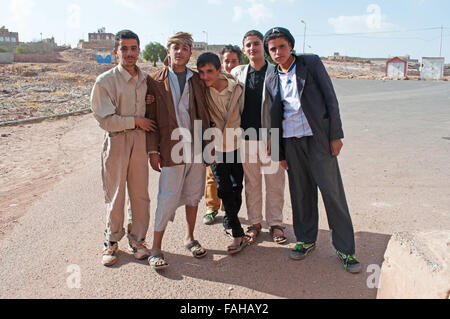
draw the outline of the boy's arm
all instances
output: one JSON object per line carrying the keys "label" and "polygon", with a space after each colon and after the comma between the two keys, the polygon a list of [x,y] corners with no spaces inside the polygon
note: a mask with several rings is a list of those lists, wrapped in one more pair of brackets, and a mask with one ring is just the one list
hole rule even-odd
{"label": "boy's arm", "polygon": [[116,106],[114,105],[107,89],[98,82],[96,82],[92,90],[91,95],[91,108],[93,112],[95,118],[99,124],[100,127],[106,131],[111,132],[118,132],[123,131],[129,129],[134,129],[136,124],[133,116],[121,116],[116,114]]}
{"label": "boy's arm", "polygon": [[[273,83],[274,79],[273,80],[274,75],[269,75],[271,76],[266,77],[265,83],[266,89],[270,96],[272,102],[272,106],[270,110],[270,117],[271,121],[270,132],[271,143],[270,148],[270,152],[273,160],[283,162],[281,161],[285,161],[285,154],[283,145],[282,134],[282,125],[280,115],[282,118],[282,113],[283,111],[282,106],[279,102],[279,99],[276,98],[276,88]],[[277,147],[273,144],[272,137],[276,135],[273,130],[278,130],[278,143]],[[278,148],[278,152],[274,151]]]}
{"label": "boy's arm", "polygon": [[330,141],[336,140],[344,138],[344,134],[342,128],[342,124],[340,116],[339,105],[337,98],[331,79],[322,62],[320,58],[316,56],[313,68],[314,78],[318,85],[321,91],[324,98],[329,117],[330,123]]}
{"label": "boy's arm", "polygon": [[147,95],[149,94],[154,96],[153,103],[149,104],[146,104],[146,118],[154,121],[156,125],[156,129],[152,132],[147,132],[147,140],[146,138],[147,152],[150,153],[159,153],[160,149],[159,144],[160,146],[160,137],[158,124],[157,119],[157,106],[155,92],[153,89],[154,85],[150,76],[147,76]]}

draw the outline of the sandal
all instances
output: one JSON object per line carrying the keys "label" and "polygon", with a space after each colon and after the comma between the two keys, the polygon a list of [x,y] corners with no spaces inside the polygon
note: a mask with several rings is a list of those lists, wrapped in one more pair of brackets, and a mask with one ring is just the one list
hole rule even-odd
{"label": "sandal", "polygon": [[[248,244],[251,244],[255,242],[257,236],[261,233],[262,227],[263,226],[259,226],[253,225],[249,227],[248,227],[247,231],[245,235],[248,241]],[[253,231],[256,231],[256,233],[253,233]]]}
{"label": "sandal", "polygon": [[[284,231],[285,227],[280,226],[276,225],[277,226],[271,226],[270,229],[270,233],[272,237],[274,242],[280,245],[283,244],[284,244],[287,242],[287,238],[284,236]],[[274,230],[276,229],[281,230],[283,233],[282,235],[277,235],[279,236],[274,235]]]}
{"label": "sandal", "polygon": [[247,236],[243,236],[240,244],[233,243],[233,244],[227,247],[228,254],[233,255],[238,253],[249,244],[249,240],[245,237]]}
{"label": "sandal", "polygon": [[169,267],[169,264],[164,260],[164,256],[163,253],[159,252],[149,257],[149,263],[152,268],[156,270],[161,270],[165,269]]}
{"label": "sandal", "polygon": [[[202,258],[207,255],[207,251],[203,249],[199,242],[197,240],[193,240],[195,241],[192,241],[185,246],[186,249],[192,253],[193,257],[198,258]],[[201,250],[203,250],[203,253],[197,253]]]}

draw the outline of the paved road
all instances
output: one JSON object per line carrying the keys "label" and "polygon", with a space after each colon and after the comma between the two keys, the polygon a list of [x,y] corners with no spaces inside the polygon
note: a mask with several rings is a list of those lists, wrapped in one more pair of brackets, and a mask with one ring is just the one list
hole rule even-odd
{"label": "paved road", "polygon": [[[178,211],[175,222],[169,225],[163,246],[171,268],[160,274],[154,272],[145,261],[139,262],[126,252],[121,250],[119,263],[112,268],[105,268],[100,264],[104,223],[104,208],[100,174],[99,154],[87,157],[84,166],[62,180],[31,206],[19,220],[16,227],[0,241],[0,298],[375,298],[377,291],[367,286],[368,277],[372,274],[365,271],[370,264],[381,265],[388,241],[393,232],[432,229],[439,230],[450,229],[450,146],[450,132],[450,85],[446,82],[432,82],[335,80],[336,87],[341,103],[341,111],[346,135],[344,150],[340,158],[341,168],[356,234],[357,254],[363,265],[363,272],[357,276],[346,273],[339,262],[330,243],[326,216],[321,203],[320,231],[317,250],[307,259],[301,262],[291,261],[288,256],[294,242],[289,192],[286,187],[285,221],[290,244],[281,248],[272,243],[266,228],[257,244],[231,258],[224,252],[229,241],[221,232],[221,225],[204,226],[200,217],[206,210],[201,203],[197,227],[197,236],[210,253],[204,260],[194,260],[183,248],[184,217],[182,208]],[[149,190],[152,201],[151,212],[155,212],[158,175],[152,172]],[[100,155],[102,132],[92,124],[93,118],[85,116],[86,126],[99,141],[98,150]],[[240,216],[247,226],[245,204]],[[127,245],[125,239],[120,242],[122,249]],[[147,240],[151,241],[152,222]]]}

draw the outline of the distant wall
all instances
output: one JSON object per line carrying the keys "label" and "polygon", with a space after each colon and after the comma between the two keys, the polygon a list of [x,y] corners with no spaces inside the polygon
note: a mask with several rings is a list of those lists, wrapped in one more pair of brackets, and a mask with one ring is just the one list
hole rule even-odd
{"label": "distant wall", "polygon": [[14,42],[2,42],[1,41],[0,46],[8,49],[11,51],[14,51],[16,47],[17,47],[21,44],[20,43]]}
{"label": "distant wall", "polygon": [[3,52],[5,53],[0,53],[0,64],[9,64],[14,62],[14,54],[11,52]]}
{"label": "distant wall", "polygon": [[29,63],[59,63],[64,62],[62,58],[59,53],[38,53],[20,54],[16,53],[15,55],[14,53],[14,62]]}

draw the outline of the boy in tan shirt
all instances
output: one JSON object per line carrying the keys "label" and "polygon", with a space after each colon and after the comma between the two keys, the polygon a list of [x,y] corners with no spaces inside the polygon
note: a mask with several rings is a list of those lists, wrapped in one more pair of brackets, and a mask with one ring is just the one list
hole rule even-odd
{"label": "boy in tan shirt", "polygon": [[150,132],[156,130],[156,125],[154,121],[145,118],[146,109],[145,96],[147,90],[146,75],[136,65],[137,60],[140,52],[138,36],[129,30],[123,30],[116,35],[114,52],[117,57],[119,65],[98,77],[92,91],[91,98],[91,107],[100,127],[105,131],[105,137],[102,155],[102,177],[107,211],[106,218],[106,239],[102,259],[103,266],[112,266],[117,261],[118,243],[125,235],[124,222],[124,214],[127,190],[128,192],[131,216],[128,216],[128,229],[129,249],[138,260],[148,257],[150,253],[144,242],[149,225],[150,203],[148,192],[148,164],[146,148],[146,131]]}
{"label": "boy in tan shirt", "polygon": [[241,85],[230,75],[222,73],[220,59],[215,53],[207,52],[199,56],[197,63],[197,67],[200,77],[204,82],[207,88],[206,93],[210,116],[216,127],[215,144],[216,162],[210,167],[218,184],[218,195],[224,205],[227,222],[232,231],[233,242],[228,248],[228,254],[234,254],[238,253],[249,243],[239,220],[238,215],[242,202],[243,178],[244,174],[239,151],[241,131],[240,124],[243,89]]}
{"label": "boy in tan shirt", "polygon": [[[220,209],[224,210],[223,204],[221,206],[221,201],[218,197],[217,190],[217,183],[213,175],[212,171],[210,167],[208,167],[207,170],[206,190],[205,197],[207,211],[203,218],[203,223],[207,225],[211,225],[214,223],[215,219],[218,214]],[[233,69],[241,64],[242,60],[242,51],[238,46],[228,45],[223,48],[221,52],[222,64],[223,71],[230,74]],[[229,228],[228,223],[225,216],[223,223],[226,232]]]}

